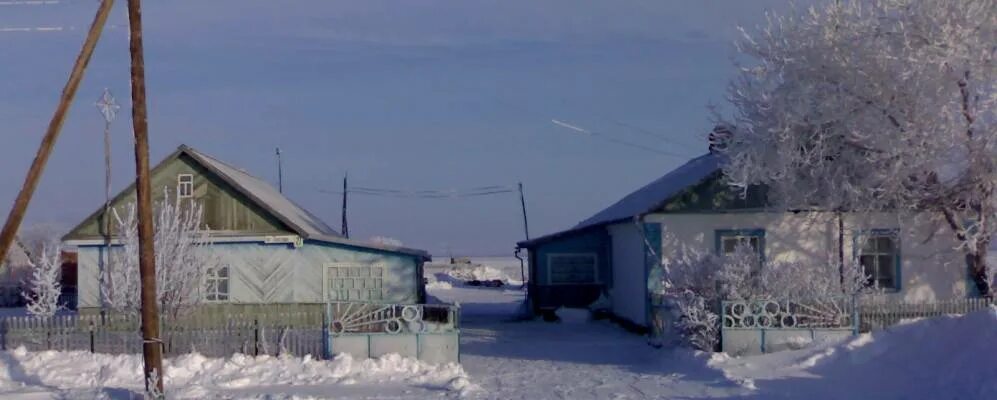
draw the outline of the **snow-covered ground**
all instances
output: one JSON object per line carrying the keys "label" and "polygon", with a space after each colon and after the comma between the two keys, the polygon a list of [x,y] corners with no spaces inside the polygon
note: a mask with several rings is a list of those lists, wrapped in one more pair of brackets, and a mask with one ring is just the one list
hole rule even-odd
{"label": "snow-covered ground", "polygon": [[[174,398],[325,399],[414,399],[437,398],[494,399],[645,399],[744,398],[771,399],[798,398],[823,399],[860,398],[891,399],[992,399],[997,391],[997,364],[988,361],[997,351],[997,308],[965,316],[913,321],[887,330],[801,350],[743,358],[681,350],[655,349],[647,345],[645,338],[631,334],[606,321],[590,321],[583,310],[561,310],[562,322],[514,321],[525,292],[517,289],[455,287],[431,289],[430,294],[441,300],[460,302],[463,306],[461,365],[434,366],[393,356],[363,361],[342,357],[329,361],[289,358],[233,356],[227,359],[208,359],[193,354],[168,361],[167,381]],[[0,398],[95,398],[98,392],[109,398],[125,398],[140,388],[140,356],[111,356],[82,353],[31,353],[16,351],[0,352]]]}

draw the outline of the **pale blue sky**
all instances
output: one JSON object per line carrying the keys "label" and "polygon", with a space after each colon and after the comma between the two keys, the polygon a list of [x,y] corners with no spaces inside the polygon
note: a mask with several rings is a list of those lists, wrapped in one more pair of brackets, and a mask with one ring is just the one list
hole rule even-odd
{"label": "pale blue sky", "polygon": [[[525,182],[532,236],[567,228],[706,149],[703,137],[711,125],[708,104],[722,105],[726,83],[733,73],[731,60],[737,24],[757,25],[767,9],[785,10],[787,1],[716,1],[442,0],[438,1],[224,0],[150,0],[144,2],[152,159],[156,162],[183,142],[265,178],[275,180],[274,146],[280,146],[285,156],[285,193],[338,229],[340,199],[317,190],[337,188],[346,169],[355,185],[409,189],[455,189]],[[6,214],[36,149],[97,4],[94,0],[54,0],[48,5],[0,5],[0,139],[0,213]],[[128,106],[127,20],[121,0],[99,47],[29,213],[29,223],[45,221],[71,226],[98,207],[103,199],[102,121],[92,104],[106,85]],[[381,234],[442,255],[448,248],[459,254],[508,254],[523,236],[518,198],[508,195],[459,200],[414,200],[353,196],[351,203],[351,234],[361,239]],[[134,166],[127,108],[113,128],[114,188],[123,188],[133,177]],[[623,140],[678,154],[670,157],[584,136],[550,123],[554,118]],[[42,27],[62,31],[20,31]]]}

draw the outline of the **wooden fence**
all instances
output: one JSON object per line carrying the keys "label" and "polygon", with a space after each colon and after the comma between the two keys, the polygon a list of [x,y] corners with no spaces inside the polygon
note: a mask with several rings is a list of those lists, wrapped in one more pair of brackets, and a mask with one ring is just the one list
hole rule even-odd
{"label": "wooden fence", "polygon": [[[212,313],[202,313],[198,315],[161,321],[161,338],[165,355],[172,356],[193,352],[197,352],[210,357],[225,357],[235,353],[258,355],[267,354],[275,355],[288,354],[299,356],[309,354],[317,358],[324,357],[322,313],[297,313],[240,315],[236,314],[220,316]],[[85,351],[114,354],[130,354],[141,353],[142,339],[139,334],[140,320],[135,316],[68,315],[49,317],[9,317],[0,319],[0,348],[7,350],[23,346],[29,350]]]}
{"label": "wooden fence", "polygon": [[859,328],[862,333],[885,328],[899,323],[903,320],[908,319],[936,317],[946,315],[961,315],[987,308],[992,305],[997,304],[993,299],[974,298],[972,299],[962,299],[928,303],[914,303],[896,302],[865,299],[859,301],[858,308],[860,324]]}

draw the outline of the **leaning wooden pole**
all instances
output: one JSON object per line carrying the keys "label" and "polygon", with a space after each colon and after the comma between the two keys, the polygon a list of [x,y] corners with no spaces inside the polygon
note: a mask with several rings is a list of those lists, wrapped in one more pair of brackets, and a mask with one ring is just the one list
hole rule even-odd
{"label": "leaning wooden pole", "polygon": [[20,191],[0,233],[0,260],[5,260],[10,247],[14,241],[27,209],[63,125],[72,103],[102,32],[114,2],[113,0],[102,0],[92,24],[65,86],[62,92],[61,97]]}
{"label": "leaning wooden pole", "polygon": [[127,0],[130,34],[132,115],[135,144],[137,207],[138,213],[139,267],[141,286],[141,326],[143,341],[144,368],[147,393],[156,397],[162,397],[163,391],[162,346],[159,329],[153,235],[153,217],[149,163],[148,131],[141,12],[141,0]]}

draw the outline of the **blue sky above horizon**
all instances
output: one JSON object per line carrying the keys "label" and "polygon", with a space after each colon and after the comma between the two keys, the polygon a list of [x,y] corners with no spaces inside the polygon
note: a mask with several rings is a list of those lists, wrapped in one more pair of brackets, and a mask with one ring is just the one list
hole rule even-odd
{"label": "blue sky above horizon", "polygon": [[[319,191],[337,189],[346,170],[353,185],[405,189],[457,189],[524,182],[533,237],[567,228],[707,149],[704,138],[711,125],[710,103],[723,107],[725,88],[734,71],[731,62],[737,25],[757,26],[767,10],[787,11],[787,1],[495,1],[163,0],[144,2],[144,13],[152,159],[157,161],[184,143],[275,182],[274,146],[284,153],[285,193],[338,228],[340,198]],[[4,144],[0,161],[0,212],[6,214],[36,149],[98,2],[89,0],[51,0],[41,5],[0,5],[0,137]],[[113,127],[113,188],[122,189],[134,176],[128,101],[127,21],[123,1],[118,2],[29,211],[28,223],[48,222],[70,227],[102,204],[103,193],[102,121],[93,104],[104,87],[110,88],[124,107]],[[509,254],[524,234],[516,195],[443,200],[381,198],[356,195],[351,198],[350,226],[353,237],[388,236],[439,255],[447,253],[485,255]],[[553,125],[552,118],[674,155],[665,155],[616,144]]]}

